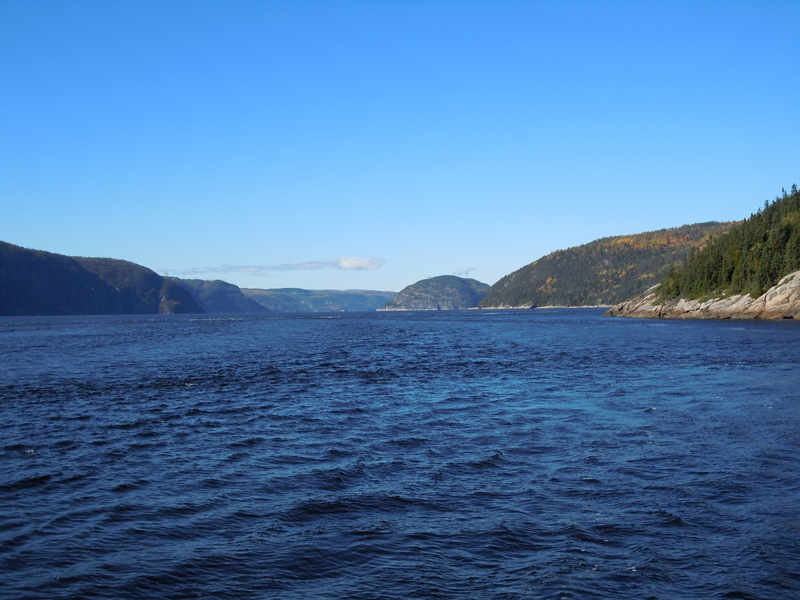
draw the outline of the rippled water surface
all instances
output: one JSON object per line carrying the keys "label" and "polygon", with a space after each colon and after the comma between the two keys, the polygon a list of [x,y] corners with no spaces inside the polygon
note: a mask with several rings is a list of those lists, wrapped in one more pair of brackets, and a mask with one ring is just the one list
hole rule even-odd
{"label": "rippled water surface", "polygon": [[799,598],[800,582],[800,323],[650,321],[603,319],[597,309],[249,317],[53,317],[0,319],[0,597],[9,598],[630,598]]}

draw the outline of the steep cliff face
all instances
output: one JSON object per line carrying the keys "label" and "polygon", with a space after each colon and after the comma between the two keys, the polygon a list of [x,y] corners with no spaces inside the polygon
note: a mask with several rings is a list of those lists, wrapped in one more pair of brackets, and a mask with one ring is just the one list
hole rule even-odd
{"label": "steep cliff face", "polygon": [[109,314],[173,314],[202,313],[203,311],[187,291],[179,285],[159,275],[150,269],[129,261],[116,259],[75,257],[74,259],[89,272],[94,274],[113,289],[107,309]]}
{"label": "steep cliff face", "polygon": [[603,316],[638,318],[701,319],[800,319],[800,271],[795,271],[785,277],[759,297],[753,298],[748,294],[702,300],[675,299],[659,303],[658,286],[654,286],[643,293],[610,309]]}
{"label": "steep cliff face", "polygon": [[210,281],[194,279],[167,278],[167,280],[183,287],[206,313],[214,313],[257,314],[271,312],[268,308],[245,296],[238,286],[219,280]]}
{"label": "steep cliff face", "polygon": [[199,313],[203,312],[186,290],[144,267],[127,261],[99,258],[77,258],[41,251],[27,249],[0,241],[0,315],[41,315]]}
{"label": "steep cliff face", "polygon": [[95,275],[86,270],[72,257],[27,249],[0,241],[0,315],[53,315],[76,314],[107,314],[116,291]]}
{"label": "steep cliff face", "polygon": [[198,305],[188,292],[178,284],[166,278],[162,278],[162,285],[159,296],[158,314],[192,314],[204,312],[204,309]]}
{"label": "steep cliff face", "polygon": [[462,278],[455,276],[440,276],[419,281],[398,292],[390,302],[377,310],[383,311],[428,310],[453,310],[474,308],[487,293],[490,286],[473,279]]}

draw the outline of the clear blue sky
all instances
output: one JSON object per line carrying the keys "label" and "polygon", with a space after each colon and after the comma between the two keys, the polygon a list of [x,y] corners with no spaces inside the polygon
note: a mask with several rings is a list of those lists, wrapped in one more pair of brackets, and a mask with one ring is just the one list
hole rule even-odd
{"label": "clear blue sky", "polygon": [[445,1],[285,2],[46,2],[0,2],[0,240],[63,254],[125,258],[162,272],[224,279],[245,287],[353,288],[395,290],[427,276],[462,272],[488,283],[552,251],[605,237],[704,221],[742,219],[800,178],[800,2]]}

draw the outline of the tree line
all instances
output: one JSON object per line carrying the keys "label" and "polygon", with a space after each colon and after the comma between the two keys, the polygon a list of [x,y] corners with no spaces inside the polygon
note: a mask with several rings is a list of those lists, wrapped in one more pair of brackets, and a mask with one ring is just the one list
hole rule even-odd
{"label": "tree line", "polygon": [[785,190],[773,202],[765,201],[764,206],[739,225],[728,232],[716,235],[702,250],[692,248],[682,265],[670,268],[659,288],[660,297],[664,300],[680,297],[694,299],[706,297],[749,293],[754,297],[761,295],[787,274],[800,269],[800,194],[794,184],[788,194]]}
{"label": "tree line", "polygon": [[576,306],[619,303],[657,284],[665,275],[671,265],[680,263],[687,255],[690,249],[704,246],[713,235],[730,230],[736,224],[709,222],[631,235],[603,238],[581,246],[556,251],[504,277],[493,285],[486,297],[480,303],[480,307],[505,306],[538,306],[553,305]]}

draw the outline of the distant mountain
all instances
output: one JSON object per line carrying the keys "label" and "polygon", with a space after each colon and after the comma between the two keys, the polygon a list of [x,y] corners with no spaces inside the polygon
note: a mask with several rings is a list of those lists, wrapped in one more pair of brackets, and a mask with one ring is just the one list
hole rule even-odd
{"label": "distant mountain", "polygon": [[736,223],[709,222],[631,235],[603,238],[587,244],[554,252],[502,278],[494,284],[480,303],[480,308],[527,308],[539,306],[580,306],[613,305],[642,292],[659,281],[673,265],[681,262],[692,249],[703,247],[713,236],[729,231]]}
{"label": "distant mountain", "polygon": [[279,312],[329,312],[352,311],[373,311],[395,296],[394,292],[366,290],[308,290],[296,288],[264,289],[254,289],[242,288],[242,292],[245,296],[272,311]]}
{"label": "distant mountain", "polygon": [[207,313],[245,313],[250,314],[269,313],[269,309],[250,298],[246,297],[238,286],[219,280],[206,281],[206,280],[191,279],[167,278],[184,287],[201,308]]}
{"label": "distant mountain", "polygon": [[446,275],[425,279],[408,286],[395,295],[393,299],[377,310],[384,311],[427,310],[452,310],[474,308],[486,294],[491,286],[473,279],[463,278],[451,275]]}
{"label": "distant mountain", "polygon": [[203,313],[203,311],[183,287],[142,266],[127,261],[103,258],[80,258],[27,249],[0,241],[0,315],[134,314]]}

